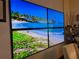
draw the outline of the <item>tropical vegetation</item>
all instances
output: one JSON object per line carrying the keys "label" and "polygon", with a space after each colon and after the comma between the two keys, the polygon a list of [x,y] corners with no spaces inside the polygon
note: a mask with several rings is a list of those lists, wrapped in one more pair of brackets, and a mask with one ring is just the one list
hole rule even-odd
{"label": "tropical vegetation", "polygon": [[11,18],[15,20],[21,21],[34,22],[39,22],[37,21],[44,19],[40,17],[39,17],[26,14],[21,14],[18,12],[13,12],[12,10],[11,14]]}
{"label": "tropical vegetation", "polygon": [[38,42],[38,38],[34,38],[34,37],[27,35],[29,34],[25,34],[15,31],[13,31],[13,53],[14,59],[22,59],[28,56],[41,50],[42,48],[42,50],[48,47],[48,45],[42,42]]}
{"label": "tropical vegetation", "polygon": [[[43,22],[47,22],[47,21],[46,19],[39,17],[26,14],[21,14],[18,12],[16,12],[12,11],[11,14],[11,18],[14,20],[22,21],[31,22],[40,22],[42,19]],[[52,19],[48,21],[48,23],[56,24],[54,23],[56,23],[55,19],[51,18]]]}

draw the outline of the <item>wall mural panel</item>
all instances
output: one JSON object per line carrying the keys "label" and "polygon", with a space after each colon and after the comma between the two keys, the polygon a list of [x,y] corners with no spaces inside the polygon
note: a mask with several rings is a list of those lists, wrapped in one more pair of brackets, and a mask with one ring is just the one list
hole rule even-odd
{"label": "wall mural panel", "polygon": [[23,59],[36,53],[44,50],[50,47],[60,43],[63,42],[64,42],[64,13],[57,10],[52,9],[38,5],[27,1],[19,0],[10,0],[10,8],[11,8],[10,10],[11,14],[10,12],[11,20],[10,18],[11,24],[10,23],[11,27],[11,33],[12,39],[11,37],[12,41],[11,39],[12,43],[12,49],[13,59]]}

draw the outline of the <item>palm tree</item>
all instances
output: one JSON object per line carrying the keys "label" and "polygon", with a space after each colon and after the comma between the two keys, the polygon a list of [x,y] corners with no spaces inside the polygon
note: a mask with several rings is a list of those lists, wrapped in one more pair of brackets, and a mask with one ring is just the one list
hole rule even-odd
{"label": "palm tree", "polygon": [[17,17],[16,16],[16,12],[12,11],[11,13],[11,17],[12,19],[16,19]]}
{"label": "palm tree", "polygon": [[20,20],[21,14],[18,13],[20,12],[15,12],[15,16],[17,20]]}
{"label": "palm tree", "polygon": [[18,12],[17,13],[16,11],[15,15],[18,19],[20,15]]}

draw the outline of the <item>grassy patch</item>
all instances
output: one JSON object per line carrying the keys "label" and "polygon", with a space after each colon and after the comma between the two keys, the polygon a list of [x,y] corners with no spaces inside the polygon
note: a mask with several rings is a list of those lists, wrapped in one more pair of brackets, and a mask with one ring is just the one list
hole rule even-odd
{"label": "grassy patch", "polygon": [[28,35],[17,32],[14,31],[13,34],[13,47],[14,49],[21,48],[28,48],[29,47],[28,44],[34,42],[36,40],[34,38]]}
{"label": "grassy patch", "polygon": [[18,53],[14,53],[14,54],[13,58],[16,59],[22,59],[31,54],[29,51],[22,51]]}
{"label": "grassy patch", "polygon": [[[34,53],[38,52],[39,48],[47,48],[48,47],[47,44],[45,44],[41,42],[39,42],[35,39],[38,39],[31,36],[27,35],[29,34],[25,34],[15,31],[13,31],[13,51],[15,52],[14,55],[14,59],[23,59],[23,58],[28,56]],[[27,48],[26,50],[20,51],[19,50],[20,49],[24,49]],[[19,51],[18,53],[14,51],[18,50]]]}

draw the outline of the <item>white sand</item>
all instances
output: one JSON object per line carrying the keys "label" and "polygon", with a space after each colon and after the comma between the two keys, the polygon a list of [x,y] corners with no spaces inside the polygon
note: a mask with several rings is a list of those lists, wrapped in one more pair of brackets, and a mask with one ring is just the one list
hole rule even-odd
{"label": "white sand", "polygon": [[64,42],[64,35],[53,35],[49,37],[50,45],[51,46],[59,43]]}
{"label": "white sand", "polygon": [[30,35],[31,36],[37,38],[47,39],[47,36],[41,35],[40,35],[29,30],[25,30],[27,31],[18,31],[18,32]]}
{"label": "white sand", "polygon": [[25,21],[20,21],[12,19],[12,23],[28,23]]}
{"label": "white sand", "polygon": [[[60,43],[64,41],[64,35],[56,34],[50,34],[49,38],[50,44],[50,46]],[[48,36],[41,35],[28,30],[26,31],[17,31],[21,33],[22,33],[26,34],[25,33],[31,36],[39,39],[41,43],[42,41],[46,43],[48,38],[46,37]],[[45,41],[42,40],[46,39],[45,40]]]}

